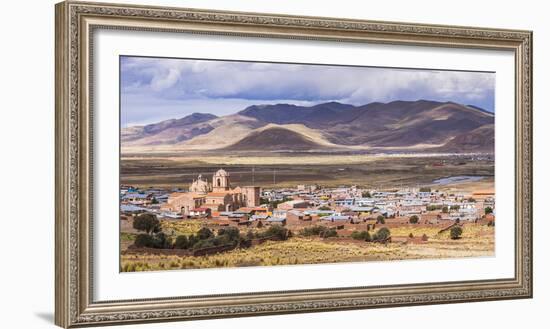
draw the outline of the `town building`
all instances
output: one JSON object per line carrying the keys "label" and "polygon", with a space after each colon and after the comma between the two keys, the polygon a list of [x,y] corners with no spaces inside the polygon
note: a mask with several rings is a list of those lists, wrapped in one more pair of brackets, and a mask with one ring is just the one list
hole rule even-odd
{"label": "town building", "polygon": [[229,173],[222,168],[213,175],[211,184],[201,175],[190,184],[189,192],[175,192],[170,194],[166,203],[161,206],[161,210],[181,213],[183,215],[191,215],[198,208],[205,208],[209,209],[213,212],[224,211],[229,212],[234,211],[242,207],[255,207],[259,206],[260,198],[260,190],[259,186],[232,187]]}

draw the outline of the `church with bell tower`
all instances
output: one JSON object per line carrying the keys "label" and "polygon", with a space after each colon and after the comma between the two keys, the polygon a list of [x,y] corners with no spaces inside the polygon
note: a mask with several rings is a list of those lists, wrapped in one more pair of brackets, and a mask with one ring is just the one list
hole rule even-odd
{"label": "church with bell tower", "polygon": [[219,211],[234,211],[242,207],[255,207],[259,206],[260,196],[260,187],[256,186],[232,187],[229,173],[223,169],[220,169],[213,174],[211,183],[200,174],[197,179],[193,181],[189,188],[189,192],[176,192],[169,195],[168,202],[160,206],[162,210],[177,212],[187,216],[192,210],[202,208],[207,208],[214,212]]}

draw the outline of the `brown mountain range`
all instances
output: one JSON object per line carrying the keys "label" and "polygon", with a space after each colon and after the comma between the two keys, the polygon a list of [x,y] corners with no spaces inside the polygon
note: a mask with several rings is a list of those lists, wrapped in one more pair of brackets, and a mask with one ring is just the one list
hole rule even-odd
{"label": "brown mountain range", "polygon": [[308,107],[288,104],[260,105],[251,106],[236,114],[222,117],[196,113],[181,119],[168,120],[147,126],[123,128],[121,134],[123,152],[146,152],[224,149],[234,151],[278,151],[282,150],[295,151],[332,151],[336,150],[386,152],[492,152],[494,148],[494,115],[481,109],[451,102],[420,101],[396,101],[388,103],[372,103],[360,106],[330,102]]}

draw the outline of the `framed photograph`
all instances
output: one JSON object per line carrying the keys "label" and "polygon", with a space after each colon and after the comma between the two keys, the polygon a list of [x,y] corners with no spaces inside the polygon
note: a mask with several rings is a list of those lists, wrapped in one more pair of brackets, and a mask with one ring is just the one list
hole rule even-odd
{"label": "framed photograph", "polygon": [[526,31],[184,9],[65,1],[56,5],[56,324],[63,327],[183,320],[525,298],[532,297],[532,32]]}

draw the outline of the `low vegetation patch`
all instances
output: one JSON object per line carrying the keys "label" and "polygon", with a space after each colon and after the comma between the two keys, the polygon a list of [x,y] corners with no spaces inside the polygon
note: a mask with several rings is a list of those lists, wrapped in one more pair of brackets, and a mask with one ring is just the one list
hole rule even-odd
{"label": "low vegetation patch", "polygon": [[460,239],[463,233],[463,231],[461,227],[459,226],[455,226],[450,229],[450,238],[454,240]]}
{"label": "low vegetation patch", "polygon": [[391,233],[389,229],[385,227],[384,227],[380,229],[372,236],[372,241],[377,242],[385,242],[391,235]]}
{"label": "low vegetation patch", "polygon": [[351,233],[351,237],[356,240],[371,241],[372,239],[369,232],[367,231],[355,231]]}

